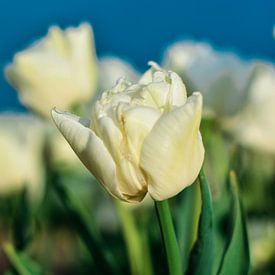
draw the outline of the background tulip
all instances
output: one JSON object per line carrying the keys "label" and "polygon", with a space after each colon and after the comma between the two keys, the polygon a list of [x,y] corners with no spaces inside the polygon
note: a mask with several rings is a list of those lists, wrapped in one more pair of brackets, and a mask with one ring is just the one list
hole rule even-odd
{"label": "background tulip", "polygon": [[25,188],[26,188],[30,199],[34,201],[39,199],[43,193],[44,185],[44,170],[42,162],[44,139],[44,129],[42,123],[33,117],[28,115],[19,115],[8,114],[0,116],[0,169],[1,173],[0,182],[0,191],[1,195],[6,195],[13,192],[17,192]]}
{"label": "background tulip", "polygon": [[116,81],[121,77],[126,77],[129,81],[133,82],[137,82],[140,76],[140,75],[131,64],[124,60],[116,57],[104,57],[99,60],[99,85],[100,91],[104,91],[115,85]]}
{"label": "background tulip", "polygon": [[275,154],[275,108],[274,110],[275,102],[275,69],[272,65],[257,63],[253,79],[251,81],[249,88],[249,96],[245,106],[239,113],[225,121],[225,126],[234,136],[237,142],[245,146],[271,154]]}
{"label": "background tulip", "polygon": [[19,93],[20,99],[23,104],[45,117],[49,117],[52,106],[57,106],[63,109],[69,109],[89,100],[95,92],[97,79],[97,63],[95,53],[92,30],[89,24],[83,24],[76,28],[69,28],[63,31],[57,27],[51,27],[46,37],[33,44],[30,48],[16,54],[12,64],[8,65],[6,69],[6,77]]}
{"label": "background tulip", "polygon": [[176,43],[169,47],[165,54],[163,63],[165,68],[173,70],[183,77],[187,84],[188,85],[201,91],[204,97],[204,110],[206,114],[210,112],[219,116],[224,116],[233,115],[243,107],[247,98],[247,87],[251,78],[253,77],[254,64],[241,59],[235,54],[231,52],[220,52],[211,47],[211,45],[206,43],[199,43],[190,41]]}

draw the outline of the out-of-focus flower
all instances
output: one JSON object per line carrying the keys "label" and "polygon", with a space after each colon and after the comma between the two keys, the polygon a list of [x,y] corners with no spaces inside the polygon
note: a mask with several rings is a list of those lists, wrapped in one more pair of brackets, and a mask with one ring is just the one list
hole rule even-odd
{"label": "out-of-focus flower", "polygon": [[64,31],[57,27],[51,27],[46,37],[38,41],[29,48],[16,54],[12,64],[8,65],[6,69],[6,77],[11,84],[19,93],[20,99],[24,105],[46,117],[50,116],[50,111],[53,105],[63,109],[69,109],[89,100],[95,92],[97,79],[97,63],[95,53],[92,30],[90,26],[85,23],[76,28],[69,28]]}
{"label": "out-of-focus flower", "polygon": [[253,220],[248,224],[249,242],[250,240],[251,261],[253,269],[257,269],[261,270],[264,266],[270,264],[274,261],[275,249],[274,245],[275,239],[275,226],[274,222],[266,220],[261,221]]}
{"label": "out-of-focus flower", "polygon": [[205,114],[214,113],[220,122],[221,128],[233,134],[237,142],[245,146],[265,152],[275,154],[275,69],[272,65],[257,61],[245,62],[232,53],[220,52],[215,51],[211,46],[205,43],[185,42],[179,42],[169,48],[166,54],[164,62],[165,66],[174,70],[195,87],[202,91],[206,108]]}
{"label": "out-of-focus flower", "polygon": [[246,146],[270,153],[275,153],[275,69],[272,65],[260,64],[257,64],[253,79],[251,81],[249,89],[249,96],[247,100],[246,105],[237,115],[224,121],[224,127],[232,133],[238,142]]}
{"label": "out-of-focus flower", "polygon": [[169,71],[164,71],[155,64],[151,62],[152,68],[145,73],[138,83],[133,85],[123,79],[119,80],[114,88],[103,93],[101,99],[96,102],[93,112],[91,121],[86,120],[70,114],[53,110],[52,115],[56,125],[85,165],[112,195],[122,200],[130,202],[140,202],[148,192],[154,200],[164,200],[177,194],[194,181],[198,174],[204,158],[204,148],[199,130],[202,107],[202,97],[200,93],[196,92],[188,98],[184,84],[176,73]]}
{"label": "out-of-focus flower", "polygon": [[116,57],[104,57],[99,60],[99,87],[101,91],[104,91],[114,86],[116,82],[120,77],[124,77],[131,82],[137,82],[140,77],[140,74],[133,68],[131,64],[123,60]]}
{"label": "out-of-focus flower", "polygon": [[2,196],[14,192],[19,191],[26,187],[29,196],[31,200],[35,201],[39,199],[43,193],[44,185],[44,170],[42,162],[44,139],[44,128],[41,122],[29,115],[7,115],[0,115],[0,169],[1,173],[0,180],[0,192]]}
{"label": "out-of-focus flower", "polygon": [[179,42],[171,46],[167,51],[164,58],[164,67],[172,70],[178,73],[190,86],[201,91],[204,97],[204,110],[206,114],[211,113],[220,116],[230,115],[234,114],[242,108],[246,101],[247,97],[247,87],[253,75],[254,68],[254,64],[242,60],[234,54],[229,52],[219,52],[214,50],[209,44],[188,41],[186,42]]}

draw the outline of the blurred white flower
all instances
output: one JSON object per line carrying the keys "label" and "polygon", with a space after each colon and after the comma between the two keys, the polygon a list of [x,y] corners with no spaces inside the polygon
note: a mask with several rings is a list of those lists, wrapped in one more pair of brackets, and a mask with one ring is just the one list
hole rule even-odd
{"label": "blurred white flower", "polygon": [[68,28],[64,31],[57,27],[51,27],[46,37],[39,40],[29,48],[16,54],[12,63],[6,67],[6,77],[11,84],[19,93],[20,99],[24,105],[46,117],[50,116],[50,110],[55,106],[64,109],[69,109],[89,100],[94,95],[97,83],[97,63],[94,46],[93,35],[90,25],[85,23],[76,28]]}
{"label": "blurred white flower", "polygon": [[44,179],[43,155],[44,137],[45,135],[43,123],[31,116],[27,115],[2,114],[0,117],[0,172],[0,194],[4,195],[21,190],[25,187],[29,196],[32,201],[36,201],[40,199],[43,193],[44,187]]}
{"label": "blurred white flower", "polygon": [[275,154],[275,67],[271,65],[261,63],[257,63],[253,79],[251,81],[249,88],[249,96],[247,100],[246,105],[236,116],[224,120],[224,127],[232,133],[238,142],[246,146],[263,151]]}
{"label": "blurred white flower", "polygon": [[129,81],[135,83],[133,82],[137,82],[140,77],[140,75],[134,68],[131,64],[127,62],[122,59],[115,57],[104,57],[99,60],[99,87],[100,91],[104,91],[114,86],[119,78],[123,77]]}
{"label": "blurred white flower", "polygon": [[183,77],[186,83],[190,85],[192,89],[201,91],[204,97],[204,109],[205,113],[211,112],[218,116],[231,115],[233,114],[242,108],[246,101],[247,95],[247,86],[253,74],[254,64],[242,60],[235,54],[228,52],[220,52],[216,51],[208,44],[189,41],[184,42],[179,42],[169,47],[164,57],[164,67],[173,70]]}
{"label": "blurred white flower", "polygon": [[93,112],[91,121],[66,113],[53,110],[52,115],[57,126],[81,160],[91,172],[112,195],[127,202],[140,202],[148,192],[154,200],[164,200],[175,195],[194,182],[200,170],[204,157],[204,148],[199,130],[202,107],[202,95],[198,92],[187,98],[186,89],[181,79],[176,73],[163,70],[154,63],[150,63],[153,67],[145,73],[137,84],[132,84],[122,79],[118,81],[116,86],[102,94],[101,98],[96,102]]}
{"label": "blurred white flower", "polygon": [[167,51],[164,61],[165,67],[175,70],[178,73],[192,86],[199,89],[204,94],[204,102],[206,107],[203,114],[214,114],[220,122],[220,127],[234,135],[236,141],[247,147],[270,153],[275,153],[275,67],[260,61],[243,61],[237,55],[227,52],[217,52],[209,45],[205,43],[187,42],[180,42],[171,46]]}
{"label": "blurred white flower", "polygon": [[258,220],[253,220],[249,221],[248,228],[251,258],[251,263],[254,269],[260,268],[266,264],[274,261],[275,247],[274,248],[275,236],[275,223],[267,220],[260,219]]}

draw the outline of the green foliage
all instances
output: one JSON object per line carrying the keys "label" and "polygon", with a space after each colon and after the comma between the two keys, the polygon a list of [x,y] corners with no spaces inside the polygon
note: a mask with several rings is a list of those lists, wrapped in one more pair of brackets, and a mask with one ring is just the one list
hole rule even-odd
{"label": "green foliage", "polygon": [[9,261],[13,269],[14,270],[15,270],[17,274],[22,275],[41,275],[46,273],[42,271],[41,267],[23,252],[17,252],[10,242],[4,245],[4,250]]}
{"label": "green foliage", "polygon": [[230,238],[223,256],[219,270],[218,274],[225,275],[230,275],[232,274],[237,275],[241,275],[248,274],[249,266],[249,250],[247,233],[245,220],[241,203],[239,197],[238,193],[237,182],[235,173],[231,171],[229,176],[230,192],[231,190],[232,200],[231,226],[231,231]]}
{"label": "green foliage", "polygon": [[196,238],[198,222],[201,208],[200,188],[198,180],[196,182],[187,188],[181,193],[178,204],[179,206],[176,212],[176,228],[179,246],[180,251],[182,260],[183,270],[186,270],[188,265],[189,255]]}
{"label": "green foliage", "polygon": [[31,212],[28,199],[26,190],[24,190],[18,194],[15,199],[15,206],[13,216],[13,222],[12,226],[13,232],[13,241],[15,246],[17,250],[22,250],[26,247],[32,236],[31,235],[31,222],[32,224]]}
{"label": "green foliage", "polygon": [[208,275],[212,274],[213,258],[213,217],[212,200],[210,191],[208,183],[203,171],[202,169],[199,176],[200,187],[201,189],[202,205],[198,230],[198,236],[193,248],[190,256],[189,265],[186,274],[202,275]]}

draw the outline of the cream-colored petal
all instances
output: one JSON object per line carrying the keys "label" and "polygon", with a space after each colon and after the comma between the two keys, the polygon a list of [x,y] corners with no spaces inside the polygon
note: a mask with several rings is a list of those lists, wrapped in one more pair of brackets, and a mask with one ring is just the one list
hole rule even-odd
{"label": "cream-colored petal", "polygon": [[153,102],[155,108],[163,110],[169,102],[169,93],[170,85],[167,83],[163,81],[161,82],[153,82],[144,87],[144,91],[142,95],[144,98],[144,102],[146,103]]}
{"label": "cream-colored petal", "polygon": [[162,71],[161,67],[156,63],[152,61],[148,62],[148,66],[149,65],[152,67],[144,73],[141,77],[139,81],[139,84],[144,85],[146,85],[152,82],[153,80],[153,74],[157,71]]}
{"label": "cream-colored petal", "polygon": [[138,163],[135,163],[131,156],[127,143],[127,138],[115,124],[113,120],[109,117],[103,115],[98,121],[99,136],[101,137],[107,149],[112,156],[114,161],[116,165],[117,176],[119,188],[122,194],[130,200],[133,201],[141,201],[147,191],[147,187],[145,185],[145,180],[138,167]]}
{"label": "cream-colored petal", "polygon": [[181,106],[186,102],[187,98],[187,93],[186,88],[182,80],[176,73],[172,72],[170,74],[171,82],[171,86],[170,90],[172,97],[172,105],[175,106]]}
{"label": "cream-colored petal", "polygon": [[143,143],[145,139],[152,129],[154,125],[159,118],[162,113],[156,109],[148,107],[138,106],[139,107],[132,108],[123,113],[123,118],[125,135],[127,138],[127,143],[132,156],[134,157],[134,162],[139,162],[141,149]]}
{"label": "cream-colored petal", "polygon": [[67,113],[63,113],[53,108],[52,112],[52,116],[55,123],[58,128],[83,163],[90,171],[101,183],[103,186],[109,193],[118,198],[127,201],[127,198],[124,198],[120,191],[118,187],[117,181],[116,168],[115,164],[110,154],[103,143],[101,139],[97,137],[93,131],[87,127],[88,125],[87,120],[83,120],[76,116]]}
{"label": "cream-colored petal", "polygon": [[69,51],[68,42],[65,37],[63,32],[59,27],[55,26],[54,26],[49,29],[49,31],[47,37],[40,41],[35,45],[36,49],[36,50],[40,50],[41,54],[44,53],[41,51],[50,51],[54,53],[58,53],[60,55],[64,57],[67,55]]}
{"label": "cream-colored petal", "polygon": [[147,84],[152,82],[153,78],[152,80],[152,70],[151,68],[145,72],[141,77],[138,83],[141,85],[147,85]]}
{"label": "cream-colored petal", "polygon": [[186,187],[193,183],[197,176],[201,168],[204,157],[204,148],[199,130],[202,108],[202,95],[197,92],[188,98],[185,105],[171,112],[164,115],[157,122],[150,133],[145,140],[142,147],[140,164],[147,175],[148,185],[148,191],[154,200],[163,200],[176,195]]}
{"label": "cream-colored petal", "polygon": [[120,149],[122,141],[122,134],[120,130],[115,124],[113,120],[109,117],[107,116],[103,116],[97,120],[98,132],[96,133],[103,141],[105,146],[116,163],[119,160],[120,156]]}

